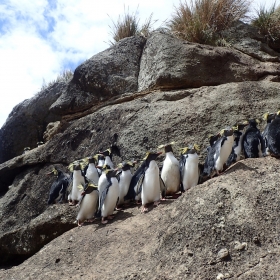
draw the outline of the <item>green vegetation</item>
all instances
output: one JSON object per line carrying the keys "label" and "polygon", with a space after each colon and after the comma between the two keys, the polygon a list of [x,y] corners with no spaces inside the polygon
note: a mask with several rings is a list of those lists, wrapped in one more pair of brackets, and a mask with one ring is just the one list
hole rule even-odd
{"label": "green vegetation", "polygon": [[265,9],[265,6],[260,6],[259,10],[256,11],[256,16],[252,21],[252,25],[258,28],[260,34],[265,36],[269,42],[273,43],[280,39],[280,7],[279,5],[276,9],[276,3],[274,3],[269,9]]}
{"label": "green vegetation", "polygon": [[216,40],[220,38],[220,33],[231,26],[236,20],[244,19],[249,10],[250,1],[246,0],[189,0],[189,4],[185,1],[180,3],[178,7],[175,7],[175,13],[173,14],[168,26],[172,33],[178,37],[188,41],[205,44],[214,44]]}
{"label": "green vegetation", "polygon": [[47,83],[46,83],[44,79],[43,78],[43,83],[41,87],[41,91],[46,89],[47,88],[51,86],[57,82],[66,82],[73,78],[73,72],[70,70],[64,70],[63,72],[58,75],[56,79]]}
{"label": "green vegetation", "polygon": [[112,21],[113,25],[109,26],[111,30],[110,35],[112,36],[113,40],[114,41],[109,41],[109,44],[112,45],[124,38],[137,35],[141,35],[147,37],[150,33],[153,25],[155,21],[152,21],[152,14],[147,18],[143,25],[139,25],[139,19],[137,14],[138,12],[138,8],[134,13],[130,13],[128,8],[127,11],[124,7],[124,12],[123,16],[119,15],[117,22]]}

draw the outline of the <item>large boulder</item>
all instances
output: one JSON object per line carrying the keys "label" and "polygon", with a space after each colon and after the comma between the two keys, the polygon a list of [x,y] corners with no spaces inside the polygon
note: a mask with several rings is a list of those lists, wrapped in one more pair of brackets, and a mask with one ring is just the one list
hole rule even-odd
{"label": "large boulder", "polygon": [[24,148],[28,147],[32,148],[37,147],[37,142],[42,141],[44,132],[48,123],[51,122],[60,120],[61,117],[49,111],[50,106],[60,95],[66,86],[66,82],[58,82],[41,91],[33,97],[22,102],[13,108],[13,109],[5,123],[0,130],[0,163],[6,161],[23,153]]}
{"label": "large boulder", "polygon": [[[36,252],[43,246],[51,240],[68,230],[73,228],[77,210],[71,208],[67,205],[59,205],[47,206],[48,196],[51,184],[55,180],[53,176],[50,177],[45,174],[51,170],[52,166],[38,163],[33,167],[28,167],[27,164],[18,173],[18,175],[14,178],[13,183],[9,186],[9,190],[6,194],[0,198],[0,259],[0,263],[22,261]],[[61,165],[56,166],[62,170],[65,168]]]}
{"label": "large boulder", "polygon": [[[37,231],[37,225],[40,229],[45,221],[47,225],[52,223],[52,218],[39,223],[33,221],[38,217],[48,217],[54,210],[48,208],[46,203],[51,181],[44,176],[51,164],[61,164],[62,169],[73,161],[106,149],[112,144],[114,134],[118,133],[119,137],[117,143],[121,150],[121,157],[113,157],[114,162],[118,163],[125,159],[142,159],[148,149],[156,149],[158,145],[176,140],[175,155],[179,156],[179,148],[195,142],[201,146],[200,162],[204,162],[205,154],[204,150],[208,145],[208,134],[217,132],[228,125],[232,125],[238,121],[254,117],[260,117],[265,111],[278,111],[280,83],[266,81],[260,82],[251,82],[233,83],[212,87],[204,87],[197,89],[157,92],[144,95],[134,95],[135,99],[128,101],[126,95],[122,96],[113,103],[79,119],[72,120],[65,128],[55,135],[44,145],[34,149],[26,154],[12,159],[0,165],[1,191],[6,193],[1,199],[1,228],[3,232],[3,240],[18,240],[14,243],[10,242],[10,249],[13,259],[16,253],[23,254],[16,245],[22,232],[26,232],[31,235]],[[50,237],[37,243],[36,250],[58,235],[50,235]],[[67,220],[66,226],[61,229],[60,233],[69,229],[69,225],[74,221],[75,211],[72,221]],[[28,254],[36,252],[33,244],[27,242],[25,246],[32,246],[27,250]],[[10,255],[5,248],[6,259]],[[44,215],[46,210],[49,215]]]}
{"label": "large boulder", "polygon": [[140,214],[140,210],[134,207],[117,214],[114,222],[101,227],[95,224],[73,229],[52,241],[36,254],[23,263],[8,270],[0,270],[0,278],[5,279],[122,279],[240,279],[261,279],[274,280],[279,279],[280,271],[279,227],[279,211],[280,195],[278,179],[279,161],[269,157],[262,159],[248,159],[238,163],[224,174],[189,190],[175,201],[171,200],[163,202],[157,208],[149,207],[150,211],[146,215]]}
{"label": "large boulder", "polygon": [[141,60],[138,82],[138,90],[157,89],[192,88],[194,87],[211,86],[232,82],[251,81],[256,81],[268,75],[280,75],[280,63],[262,62],[248,55],[229,47],[215,47],[191,43],[178,39],[171,35],[162,31],[158,31],[153,33],[147,40]]}
{"label": "large boulder", "polygon": [[61,96],[51,107],[50,109],[54,112],[61,115],[77,111],[81,111],[93,105],[110,97],[119,95],[124,93],[137,91],[138,85],[138,77],[140,61],[142,53],[146,40],[144,37],[134,36],[133,37],[125,38],[120,41],[111,47],[102,52],[95,55],[76,68],[73,79],[68,88]]}

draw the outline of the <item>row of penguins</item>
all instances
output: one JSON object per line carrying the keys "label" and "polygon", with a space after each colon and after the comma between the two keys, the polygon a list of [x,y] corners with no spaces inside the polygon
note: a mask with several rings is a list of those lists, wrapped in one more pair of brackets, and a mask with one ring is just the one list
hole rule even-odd
{"label": "row of penguins", "polygon": [[[116,144],[117,134],[114,135],[115,141],[110,148],[93,156],[88,157],[73,162],[68,167],[72,174],[71,176],[54,167],[48,174],[54,174],[56,178],[51,187],[49,196],[48,204],[52,204],[58,201],[68,200],[69,204],[80,206],[77,218],[78,227],[86,221],[90,222],[101,217],[101,223],[106,224],[113,216],[114,210],[119,210],[125,204],[132,201],[142,205],[141,212],[147,212],[149,203],[157,204],[168,196],[176,197],[184,192],[209,178],[220,174],[228,167],[242,158],[256,158],[269,155],[280,158],[280,110],[276,113],[265,113],[263,117],[266,122],[266,126],[262,134],[257,127],[259,120],[255,119],[238,123],[234,126],[223,129],[218,134],[209,136],[210,145],[206,148],[207,154],[204,164],[199,164],[199,146],[195,144],[181,149],[181,153],[179,161],[174,155],[172,147],[175,142],[159,146],[158,149],[166,152],[161,172],[155,160],[163,151],[155,152],[149,151],[134,173],[133,169],[137,162],[133,161],[123,161],[115,169],[111,158],[114,154],[120,156],[120,151]],[[68,188],[69,194],[66,199]]]}

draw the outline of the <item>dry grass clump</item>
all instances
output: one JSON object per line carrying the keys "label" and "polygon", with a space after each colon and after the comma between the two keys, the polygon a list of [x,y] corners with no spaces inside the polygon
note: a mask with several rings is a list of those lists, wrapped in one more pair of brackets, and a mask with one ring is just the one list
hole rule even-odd
{"label": "dry grass clump", "polygon": [[265,9],[264,5],[259,7],[259,10],[256,11],[256,15],[251,22],[253,26],[257,27],[260,33],[266,37],[268,41],[273,42],[271,43],[278,41],[276,40],[280,40],[280,7],[279,5],[276,9],[276,3],[274,3],[269,9]]}
{"label": "dry grass clump", "polygon": [[150,33],[152,29],[152,25],[156,22],[152,20],[152,14],[147,18],[143,25],[140,25],[139,21],[140,21],[137,14],[138,12],[138,8],[134,13],[130,13],[129,9],[124,9],[124,13],[123,15],[119,15],[117,22],[112,21],[113,25],[109,26],[111,30],[110,35],[112,36],[113,40],[114,41],[109,41],[109,44],[112,45],[124,38],[133,36],[140,35],[147,37]]}
{"label": "dry grass clump", "polygon": [[58,75],[56,79],[47,83],[46,83],[44,79],[43,78],[43,83],[41,87],[41,91],[46,89],[47,88],[51,86],[57,82],[66,82],[73,78],[73,72],[71,70],[67,70],[67,69],[65,70],[61,73]]}
{"label": "dry grass clump", "polygon": [[171,31],[180,38],[193,42],[205,44],[213,44],[220,36],[220,32],[231,26],[236,21],[245,18],[245,17],[249,10],[250,2],[247,0],[189,0],[189,4],[185,1],[180,3],[178,7],[175,7],[175,12],[172,16],[172,20],[167,24]]}

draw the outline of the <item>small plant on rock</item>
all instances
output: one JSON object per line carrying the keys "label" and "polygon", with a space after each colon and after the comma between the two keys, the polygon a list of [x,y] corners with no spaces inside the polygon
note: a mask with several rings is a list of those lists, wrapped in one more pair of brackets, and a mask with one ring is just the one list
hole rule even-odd
{"label": "small plant on rock", "polygon": [[274,44],[277,50],[276,44],[277,46],[279,43],[278,47],[280,51],[280,5],[276,9],[276,4],[274,1],[274,4],[268,9],[266,9],[264,5],[260,6],[258,10],[256,11],[256,15],[253,19],[251,23],[253,26],[257,27],[260,34],[264,36],[271,47],[274,48],[273,46]]}
{"label": "small plant on rock", "polygon": [[113,25],[109,26],[111,30],[110,35],[112,36],[113,40],[114,41],[109,41],[109,44],[112,45],[124,38],[133,36],[140,35],[147,37],[150,33],[152,29],[152,25],[153,25],[155,21],[152,21],[152,14],[147,18],[143,25],[140,25],[138,15],[138,8],[134,13],[130,13],[129,9],[124,9],[124,13],[123,15],[119,15],[117,22],[112,21]]}
{"label": "small plant on rock", "polygon": [[236,21],[244,18],[248,12],[250,3],[246,0],[189,0],[189,2],[185,1],[180,3],[178,7],[175,7],[175,11],[168,25],[169,29],[178,37],[188,41],[205,44],[213,44],[220,36],[220,32],[230,27]]}
{"label": "small plant on rock", "polygon": [[63,71],[57,76],[57,78],[56,79],[47,83],[46,84],[45,79],[43,79],[43,83],[41,87],[41,91],[46,89],[47,88],[51,86],[57,82],[66,82],[73,78],[73,72],[71,70],[67,70],[67,69]]}

